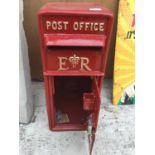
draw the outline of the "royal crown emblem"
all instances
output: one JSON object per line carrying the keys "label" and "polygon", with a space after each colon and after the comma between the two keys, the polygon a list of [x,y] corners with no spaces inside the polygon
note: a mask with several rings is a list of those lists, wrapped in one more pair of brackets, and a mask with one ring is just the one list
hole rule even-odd
{"label": "royal crown emblem", "polygon": [[80,57],[76,56],[76,54],[72,55],[74,56],[69,57],[69,61],[72,65],[73,68],[76,68],[76,64],[77,66],[80,60]]}

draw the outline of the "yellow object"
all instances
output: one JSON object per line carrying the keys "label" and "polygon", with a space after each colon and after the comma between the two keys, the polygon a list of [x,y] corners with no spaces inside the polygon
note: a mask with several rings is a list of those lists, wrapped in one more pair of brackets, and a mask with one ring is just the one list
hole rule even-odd
{"label": "yellow object", "polygon": [[117,105],[118,104],[134,104],[135,98],[135,83],[134,85],[135,77],[135,1],[133,0],[120,0],[119,5],[118,19],[117,32],[116,44],[115,51],[114,73],[114,77],[113,96],[113,104]]}

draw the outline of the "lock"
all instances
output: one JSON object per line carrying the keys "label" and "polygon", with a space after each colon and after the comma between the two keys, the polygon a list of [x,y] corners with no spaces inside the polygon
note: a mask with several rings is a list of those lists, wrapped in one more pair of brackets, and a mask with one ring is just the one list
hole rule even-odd
{"label": "lock", "polygon": [[42,61],[46,98],[46,103],[48,118],[49,129],[53,131],[88,131],[88,138],[90,153],[91,154],[95,139],[95,135],[97,128],[98,119],[100,107],[100,97],[101,89],[104,77],[106,64],[108,55],[109,45],[113,22],[113,16],[112,12],[103,6],[91,3],[48,3],[39,10],[38,15],[38,20],[40,39]]}

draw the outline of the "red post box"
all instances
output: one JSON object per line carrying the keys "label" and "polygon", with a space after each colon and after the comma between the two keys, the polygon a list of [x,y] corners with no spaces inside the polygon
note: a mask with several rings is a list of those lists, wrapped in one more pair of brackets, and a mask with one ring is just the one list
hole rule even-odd
{"label": "red post box", "polygon": [[39,28],[41,44],[41,49],[43,68],[43,72],[45,85],[48,119],[50,130],[57,131],[86,130],[88,130],[88,134],[90,147],[90,152],[91,152],[95,137],[100,107],[100,94],[104,76],[108,52],[108,47],[112,28],[113,18],[112,12],[102,6],[90,3],[48,3],[39,10],[38,17]]}

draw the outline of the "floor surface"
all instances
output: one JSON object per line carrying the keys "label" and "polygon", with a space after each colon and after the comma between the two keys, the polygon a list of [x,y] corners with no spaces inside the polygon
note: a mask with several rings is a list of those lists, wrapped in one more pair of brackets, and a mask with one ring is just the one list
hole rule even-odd
{"label": "floor surface", "polygon": [[[48,126],[46,110],[45,104],[44,87],[42,82],[33,82],[32,87],[34,99],[35,111],[34,118],[30,124],[20,124],[20,155],[89,155],[87,133],[85,132],[53,132],[49,131]],[[96,139],[93,150],[92,155],[134,155],[134,151],[135,145],[134,141],[135,137],[134,132],[135,127],[134,116],[134,105],[130,105],[116,106],[112,105],[111,101],[112,99],[112,80],[105,80],[104,85],[101,96],[102,100],[97,132],[96,135]]]}

